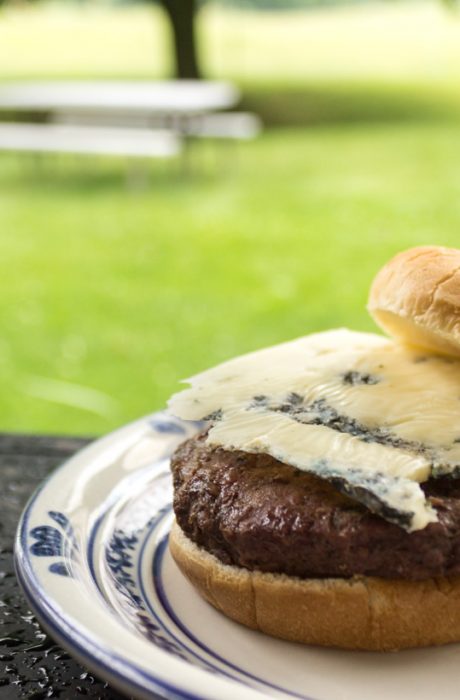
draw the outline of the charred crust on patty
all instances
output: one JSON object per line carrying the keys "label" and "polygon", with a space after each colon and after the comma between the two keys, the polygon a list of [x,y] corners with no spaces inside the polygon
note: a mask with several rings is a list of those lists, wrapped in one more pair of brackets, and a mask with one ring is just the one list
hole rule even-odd
{"label": "charred crust on patty", "polygon": [[174,484],[174,509],[177,521],[186,536],[225,563],[253,570],[287,574],[301,578],[362,575],[415,580],[460,574],[460,479],[447,478],[431,479],[421,486],[437,512],[439,521],[421,530],[410,533],[372,513],[364,506],[337,490],[335,486],[324,479],[280,462],[268,455],[225,450],[208,446],[204,432],[179,446],[171,461]]}

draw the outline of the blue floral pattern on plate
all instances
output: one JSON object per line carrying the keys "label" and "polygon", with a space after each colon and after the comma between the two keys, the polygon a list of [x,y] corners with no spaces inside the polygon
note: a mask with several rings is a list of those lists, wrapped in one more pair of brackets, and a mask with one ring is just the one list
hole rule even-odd
{"label": "blue floral pattern on plate", "polygon": [[57,560],[50,564],[48,568],[49,572],[63,576],[72,576],[72,570],[69,563],[76,554],[78,549],[71,524],[68,518],[62,512],[56,511],[48,511],[48,517],[58,524],[60,529],[50,525],[42,525],[34,527],[30,531],[30,537],[35,541],[30,547],[30,552],[33,556],[44,557],[51,557]]}

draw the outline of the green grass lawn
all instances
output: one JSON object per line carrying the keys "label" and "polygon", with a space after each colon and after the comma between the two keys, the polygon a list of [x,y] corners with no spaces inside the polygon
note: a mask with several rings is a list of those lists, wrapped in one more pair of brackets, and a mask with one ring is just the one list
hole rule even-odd
{"label": "green grass lawn", "polygon": [[46,158],[37,172],[29,159],[3,155],[0,159],[0,219],[1,245],[0,429],[97,434],[162,406],[180,378],[239,353],[321,329],[345,325],[364,330],[374,327],[364,310],[369,282],[379,266],[398,249],[424,243],[460,245],[460,126],[431,123],[272,131],[233,154],[227,149],[195,154],[207,163],[196,163],[194,175],[183,176],[175,165],[151,166],[149,187],[136,191],[124,186],[124,165],[110,160],[92,161]]}
{"label": "green grass lawn", "polygon": [[[0,430],[98,434],[162,406],[181,378],[231,356],[317,330],[343,325],[372,330],[365,308],[368,285],[379,266],[398,249],[427,242],[460,246],[460,20],[437,3],[369,4],[304,13],[242,13],[208,5],[199,21],[206,75],[236,79],[244,91],[244,105],[261,113],[267,125],[296,124],[304,128],[267,129],[261,138],[238,149],[199,147],[192,172],[181,175],[180,163],[151,165],[149,186],[138,190],[125,186],[125,166],[120,160],[49,157],[36,164],[29,157],[0,155]],[[0,13],[0,80],[46,77],[156,78],[169,74],[166,26],[160,11],[143,5],[109,11],[106,7],[43,5],[30,9],[17,5]]]}

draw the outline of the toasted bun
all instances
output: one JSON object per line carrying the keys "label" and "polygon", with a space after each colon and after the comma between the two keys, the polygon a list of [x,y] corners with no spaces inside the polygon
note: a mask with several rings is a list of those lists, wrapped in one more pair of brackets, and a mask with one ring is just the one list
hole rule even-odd
{"label": "toasted bun", "polygon": [[460,577],[412,581],[358,576],[351,579],[301,579],[279,574],[262,573],[224,564],[211,554],[195,545],[175,523],[169,538],[170,551],[180,569],[204,598],[226,616],[246,626],[276,637],[301,643],[350,649],[386,651],[443,644],[460,641]]}
{"label": "toasted bun", "polygon": [[395,256],[379,271],[372,284],[369,297],[368,308],[376,323],[392,336],[408,344],[418,346],[441,354],[460,355],[460,250],[433,246],[411,248]]}

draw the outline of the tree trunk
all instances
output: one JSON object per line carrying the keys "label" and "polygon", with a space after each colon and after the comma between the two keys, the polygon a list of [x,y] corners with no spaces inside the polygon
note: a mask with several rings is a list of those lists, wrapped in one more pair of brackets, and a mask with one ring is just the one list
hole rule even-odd
{"label": "tree trunk", "polygon": [[197,9],[197,0],[160,0],[169,17],[171,24],[174,45],[175,61],[175,77],[181,79],[197,79],[201,78],[201,72],[198,61],[196,37],[195,24],[195,20]]}

